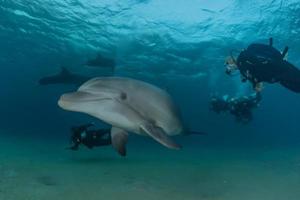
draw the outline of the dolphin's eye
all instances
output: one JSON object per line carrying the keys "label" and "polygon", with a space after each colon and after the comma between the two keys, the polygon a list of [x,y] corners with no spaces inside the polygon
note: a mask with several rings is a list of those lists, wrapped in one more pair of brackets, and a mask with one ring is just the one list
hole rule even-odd
{"label": "dolphin's eye", "polygon": [[126,100],[127,98],[127,94],[123,92],[122,92],[120,96],[121,98],[121,100]]}

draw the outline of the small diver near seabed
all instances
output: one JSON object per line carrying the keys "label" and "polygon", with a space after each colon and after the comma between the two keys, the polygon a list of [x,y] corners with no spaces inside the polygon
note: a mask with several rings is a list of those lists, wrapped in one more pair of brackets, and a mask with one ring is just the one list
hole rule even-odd
{"label": "small diver near seabed", "polygon": [[261,92],[257,92],[253,94],[248,96],[244,96],[236,98],[229,97],[228,95],[225,95],[221,97],[214,96],[211,98],[210,107],[211,110],[219,114],[221,113],[228,112],[232,115],[234,116],[237,121],[242,123],[246,123],[250,122],[253,118],[252,110],[258,107],[262,99]]}
{"label": "small diver near seabed", "polygon": [[91,77],[85,76],[71,72],[65,67],[61,67],[61,71],[57,74],[52,75],[44,77],[39,80],[39,84],[41,85],[60,84],[70,85],[74,85],[78,86],[91,79]]}
{"label": "small diver near seabed", "polygon": [[[71,127],[70,147],[65,148],[69,150],[77,151],[79,150],[79,146],[82,145],[86,146],[88,149],[92,149],[95,147],[99,147],[108,146],[112,145],[112,140],[110,132],[110,129],[91,129],[90,127],[94,127],[94,123],[86,123],[88,124],[79,125]],[[190,132],[185,135],[203,135],[206,133],[202,132],[190,131]],[[122,156],[126,156],[126,149],[124,145],[123,148],[119,153]]]}
{"label": "small diver near seabed", "polygon": [[263,82],[272,83],[279,83],[286,88],[296,93],[300,93],[300,70],[292,64],[286,60],[286,56],[288,51],[288,47],[285,47],[282,53],[273,47],[273,39],[270,37],[268,45],[254,43],[248,46],[245,50],[241,51],[237,59],[234,58],[231,51],[231,56],[227,58],[225,63],[226,67],[226,72],[228,75],[232,75],[234,71],[239,70],[243,82],[246,82],[247,80],[252,83],[253,87],[256,91],[261,91]]}
{"label": "small diver near seabed", "polygon": [[[71,138],[70,143],[71,141],[71,146],[66,149],[68,149],[76,151],[78,150],[81,144],[85,146],[90,149],[94,147],[106,146],[110,146],[111,142],[110,129],[91,129],[89,128],[95,125],[92,123],[87,123],[89,124],[85,124],[71,127]],[[122,151],[124,152],[124,156],[126,155],[126,151]]]}

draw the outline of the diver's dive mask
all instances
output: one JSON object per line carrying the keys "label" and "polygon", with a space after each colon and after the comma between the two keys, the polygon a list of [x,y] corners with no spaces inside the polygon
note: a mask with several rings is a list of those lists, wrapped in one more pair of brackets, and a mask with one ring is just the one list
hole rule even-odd
{"label": "diver's dive mask", "polygon": [[231,75],[233,71],[234,72],[236,69],[237,71],[237,66],[233,58],[232,57],[228,57],[225,59],[225,63],[224,64],[226,68],[226,74]]}
{"label": "diver's dive mask", "polygon": [[233,75],[231,74],[238,69],[237,62],[233,55],[233,51],[235,50],[233,50],[230,52],[230,56],[226,57],[225,62],[224,64],[226,68],[225,73],[229,75]]}

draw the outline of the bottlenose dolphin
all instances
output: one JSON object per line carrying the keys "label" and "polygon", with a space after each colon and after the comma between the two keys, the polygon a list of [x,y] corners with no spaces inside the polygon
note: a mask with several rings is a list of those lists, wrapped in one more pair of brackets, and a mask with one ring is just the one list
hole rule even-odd
{"label": "bottlenose dolphin", "polygon": [[128,78],[114,77],[101,77],[92,79],[85,83],[75,92],[62,95],[58,101],[58,105],[65,110],[80,112],[88,114],[97,118],[111,125],[112,125],[111,134],[112,140],[112,144],[119,153],[124,156],[127,152],[125,147],[127,140],[128,132],[132,132],[141,135],[149,136],[168,148],[175,149],[180,149],[180,145],[176,144],[169,136],[177,135],[183,132],[183,125],[178,110],[170,96],[163,90],[148,83]]}
{"label": "bottlenose dolphin", "polygon": [[92,78],[90,77],[89,77],[77,74],[70,72],[67,68],[63,67],[61,67],[61,72],[58,74],[50,76],[46,76],[46,77],[40,79],[39,82],[40,85],[59,84],[67,84],[76,85],[78,86],[82,84],[88,80]]}
{"label": "bottlenose dolphin", "polygon": [[108,68],[112,70],[113,71],[114,71],[115,65],[115,60],[110,58],[107,58],[103,56],[100,54],[98,54],[96,58],[89,60],[85,63],[86,66],[95,67],[104,68]]}

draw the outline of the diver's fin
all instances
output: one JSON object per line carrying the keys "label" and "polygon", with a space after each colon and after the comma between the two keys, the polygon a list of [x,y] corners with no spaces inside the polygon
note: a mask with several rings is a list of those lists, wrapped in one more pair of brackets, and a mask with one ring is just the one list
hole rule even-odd
{"label": "diver's fin", "polygon": [[273,44],[273,38],[271,38],[273,37],[269,38],[269,46],[271,46],[272,48]]}
{"label": "diver's fin", "polygon": [[295,85],[294,83],[291,83],[287,81],[281,81],[281,85],[290,90],[296,93],[300,93],[300,89],[299,84]]}
{"label": "diver's fin", "polygon": [[126,146],[128,138],[128,133],[120,128],[112,127],[111,132],[112,145],[117,151],[121,156],[126,156]]}
{"label": "diver's fin", "polygon": [[177,144],[165,133],[163,129],[159,127],[155,127],[153,124],[149,123],[145,123],[140,127],[142,131],[149,135],[150,136],[155,140],[165,146],[171,149],[180,149],[181,147],[181,146]]}
{"label": "diver's fin", "polygon": [[280,84],[286,88],[296,93],[300,93],[300,86],[299,82],[298,84],[292,83],[294,82],[283,80],[285,81],[281,81]]}
{"label": "diver's fin", "polygon": [[289,48],[287,45],[282,53],[282,59],[286,59],[286,58]]}

